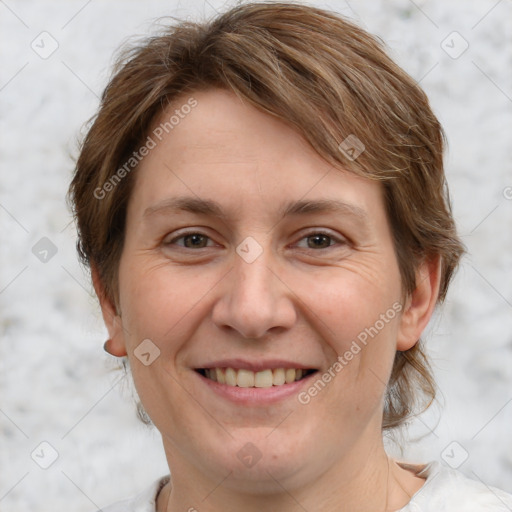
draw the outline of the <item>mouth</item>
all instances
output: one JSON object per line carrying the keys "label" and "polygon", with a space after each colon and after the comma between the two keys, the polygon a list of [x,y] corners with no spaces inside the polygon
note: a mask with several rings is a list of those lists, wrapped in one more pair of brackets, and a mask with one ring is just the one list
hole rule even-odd
{"label": "mouth", "polygon": [[204,377],[212,381],[232,387],[249,388],[268,388],[281,386],[299,381],[318,371],[317,369],[289,368],[279,368],[265,369],[255,372],[247,369],[226,367],[227,368],[214,367],[216,368],[199,368],[194,370]]}

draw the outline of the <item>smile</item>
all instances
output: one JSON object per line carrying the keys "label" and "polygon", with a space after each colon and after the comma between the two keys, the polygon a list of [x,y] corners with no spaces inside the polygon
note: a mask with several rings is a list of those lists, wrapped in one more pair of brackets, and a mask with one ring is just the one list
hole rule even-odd
{"label": "smile", "polygon": [[203,376],[213,381],[233,387],[250,388],[269,388],[273,386],[280,386],[298,381],[316,371],[315,369],[305,369],[283,368],[267,369],[255,372],[247,369],[236,369],[229,367],[227,368],[206,368],[196,370]]}

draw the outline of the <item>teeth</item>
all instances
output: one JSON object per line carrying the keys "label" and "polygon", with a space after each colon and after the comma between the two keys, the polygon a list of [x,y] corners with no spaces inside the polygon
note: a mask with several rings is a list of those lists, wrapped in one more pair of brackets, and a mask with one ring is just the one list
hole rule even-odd
{"label": "teeth", "polygon": [[291,383],[302,378],[307,371],[301,369],[286,368],[268,369],[262,371],[256,372],[244,369],[237,370],[232,368],[214,368],[205,370],[206,377],[221,384],[225,384],[229,386],[265,388]]}
{"label": "teeth", "polygon": [[254,387],[255,377],[254,372],[242,369],[240,369],[236,378],[236,384],[240,387]]}
{"label": "teeth", "polygon": [[273,384],[273,373],[271,369],[266,370],[255,373],[254,382],[254,387],[260,388],[271,387]]}
{"label": "teeth", "polygon": [[216,378],[217,382],[224,384],[226,383],[225,375],[222,369],[220,368],[215,368]]}
{"label": "teeth", "polygon": [[288,383],[295,381],[296,375],[296,370],[294,369],[286,369],[285,374],[285,382]]}
{"label": "teeth", "polygon": [[273,369],[273,384],[276,385],[281,385],[285,383],[285,371],[283,368]]}

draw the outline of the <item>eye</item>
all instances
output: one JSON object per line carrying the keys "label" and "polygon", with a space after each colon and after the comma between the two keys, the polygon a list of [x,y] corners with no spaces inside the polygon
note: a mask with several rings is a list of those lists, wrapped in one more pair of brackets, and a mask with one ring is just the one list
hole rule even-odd
{"label": "eye", "polygon": [[343,240],[328,233],[322,232],[315,232],[307,235],[301,239],[297,245],[298,247],[308,249],[326,249],[331,247],[337,244],[345,245],[347,243]]}
{"label": "eye", "polygon": [[193,232],[191,233],[187,233],[173,239],[167,242],[166,241],[166,245],[177,245],[181,247],[193,249],[199,249],[214,245],[209,237],[201,233],[197,232]]}

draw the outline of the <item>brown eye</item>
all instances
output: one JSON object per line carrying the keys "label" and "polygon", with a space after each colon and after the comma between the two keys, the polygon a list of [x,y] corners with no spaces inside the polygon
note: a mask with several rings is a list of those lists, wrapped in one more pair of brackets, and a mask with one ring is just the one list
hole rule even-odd
{"label": "brown eye", "polygon": [[321,249],[326,248],[331,246],[332,237],[320,233],[314,234],[307,237],[306,236],[308,248],[317,249]]}
{"label": "brown eye", "polygon": [[197,234],[184,236],[183,239],[185,243],[185,247],[195,248],[198,247],[205,247],[208,243],[208,237],[195,233]]}
{"label": "brown eye", "polygon": [[175,238],[165,245],[175,245],[186,248],[196,249],[205,248],[212,245],[211,241],[209,237],[203,234],[199,233],[189,233]]}
{"label": "brown eye", "polygon": [[184,241],[184,246],[188,248],[203,248],[207,246],[208,241],[208,237],[200,234],[193,234],[182,237]]}
{"label": "brown eye", "polygon": [[326,232],[319,231],[317,232],[313,232],[304,236],[297,242],[296,246],[302,249],[317,249],[315,250],[333,248],[336,246],[343,246],[347,244],[346,240],[340,236],[335,236],[331,234]]}

